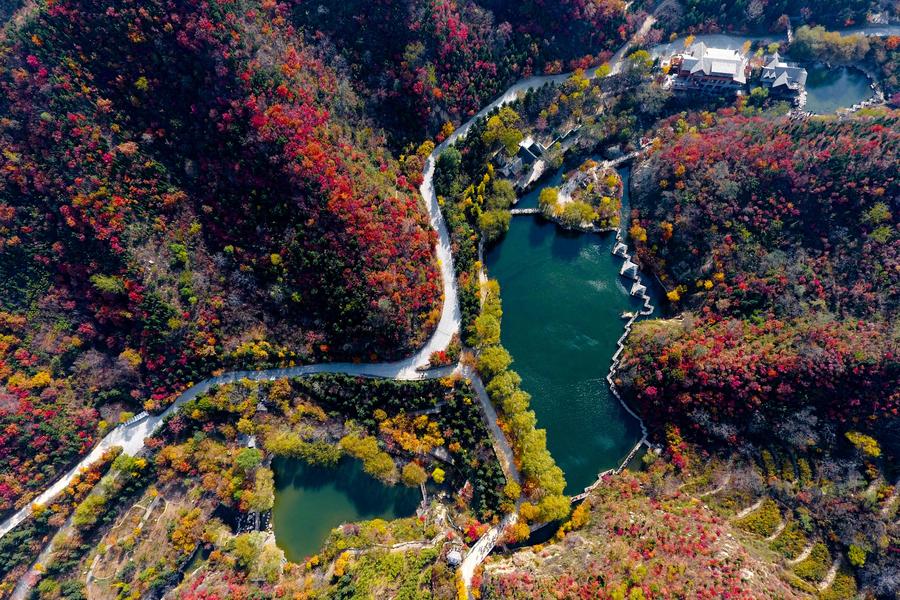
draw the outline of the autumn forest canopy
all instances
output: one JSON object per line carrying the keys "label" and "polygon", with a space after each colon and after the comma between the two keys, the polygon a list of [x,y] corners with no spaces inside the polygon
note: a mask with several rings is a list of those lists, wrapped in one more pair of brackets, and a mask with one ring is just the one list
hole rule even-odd
{"label": "autumn forest canopy", "polygon": [[[164,405],[181,386],[233,361],[253,365],[332,357],[388,356],[414,348],[435,326],[441,288],[433,255],[435,236],[425,216],[418,193],[360,115],[357,98],[291,27],[279,5],[238,4],[57,2],[12,36],[2,49],[2,172],[0,209],[3,346],[4,396],[4,468],[29,470],[32,457],[46,453],[45,474],[91,444],[102,403],[115,401],[138,407]],[[21,494],[20,483],[11,483],[2,494],[10,504]],[[33,411],[47,411],[46,420],[31,421]]]}
{"label": "autumn forest canopy", "polygon": [[899,411],[896,383],[900,374],[897,322],[900,281],[900,243],[898,233],[897,114],[838,122],[752,119],[726,113],[701,115],[694,123],[675,119],[662,128],[663,146],[635,172],[637,194],[631,231],[638,242],[638,253],[666,283],[671,301],[695,314],[688,322],[642,326],[636,337],[654,350],[627,358],[626,372],[641,403],[667,412],[669,418],[694,420],[693,427],[704,428],[708,418],[742,429],[748,416],[760,411],[775,420],[810,405],[821,408],[831,418],[848,424],[863,419],[888,427]]}
{"label": "autumn forest canopy", "polygon": [[300,27],[311,34],[324,35],[331,52],[346,60],[353,83],[366,98],[379,123],[395,134],[396,141],[420,139],[423,133],[435,134],[447,123],[465,121],[515,80],[544,72],[559,72],[609,59],[643,17],[642,11],[626,12],[623,0],[576,0],[561,2],[482,0],[417,2],[410,0],[353,0],[337,3],[323,3],[316,0],[296,0],[291,13]]}
{"label": "autumn forest canopy", "polygon": [[[23,518],[0,537],[0,598],[21,584],[33,600],[288,598],[891,598],[900,593],[900,48],[898,5],[884,0],[636,0],[0,0],[0,522]],[[640,415],[638,450],[573,499],[522,369],[505,346],[503,290],[483,263],[488,250],[503,242],[515,219],[535,219],[542,236],[589,235],[623,279],[590,283],[615,287],[636,311],[615,316],[614,354],[597,363],[596,381],[610,374],[612,415]],[[404,485],[419,507],[397,518],[330,524],[316,554],[291,558],[271,521],[278,494],[293,486],[343,500],[350,481],[327,482],[322,472],[358,473],[376,491]],[[829,71],[858,67],[874,94],[849,111],[815,116],[762,82],[760,72],[773,52]],[[653,49],[704,32],[757,37],[745,44],[747,81],[739,92],[676,89],[677,69]],[[539,85],[477,113],[514,84],[534,76]],[[345,519],[336,503],[326,499],[320,520]],[[839,32],[870,21],[889,33]],[[595,398],[572,397],[571,410],[595,409]],[[574,331],[579,349],[600,344]],[[527,211],[510,209],[531,190]],[[52,499],[34,501],[60,478]],[[88,466],[72,469],[99,445]]]}

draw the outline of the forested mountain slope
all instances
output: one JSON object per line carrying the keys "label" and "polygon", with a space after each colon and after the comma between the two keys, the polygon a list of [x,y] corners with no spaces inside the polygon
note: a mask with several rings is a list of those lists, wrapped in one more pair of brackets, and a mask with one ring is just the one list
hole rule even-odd
{"label": "forested mountain slope", "polygon": [[477,0],[394,0],[323,2],[316,0],[295,0],[292,16],[299,28],[323,40],[323,44],[346,61],[358,87],[363,90],[380,124],[397,134],[398,141],[418,138],[425,132],[438,133],[444,124],[464,121],[515,80],[543,72],[559,72],[581,64],[598,64],[609,57],[644,17],[638,9],[626,13],[626,3],[621,0],[576,0],[560,2]]}
{"label": "forested mountain slope", "polygon": [[0,510],[9,509],[32,490],[43,488],[59,468],[92,445],[100,419],[117,419],[120,410],[152,409],[167,403],[176,390],[220,367],[343,358],[368,360],[408,352],[430,332],[440,311],[440,282],[433,253],[434,236],[417,192],[361,115],[359,102],[342,80],[289,25],[287,7],[268,2],[73,1],[53,2],[0,47],[0,430]]}
{"label": "forested mountain slope", "polygon": [[757,412],[776,419],[811,404],[839,423],[864,422],[875,428],[892,426],[900,409],[897,314],[900,307],[900,183],[897,178],[898,112],[888,112],[839,120],[826,118],[804,120],[747,118],[726,113],[698,115],[693,122],[675,119],[661,129],[662,143],[635,175],[636,190],[631,234],[637,242],[639,258],[661,276],[675,305],[694,314],[681,322],[643,323],[630,340],[622,376],[648,415],[687,421],[698,428],[710,418],[743,430]]}
{"label": "forested mountain slope", "polygon": [[793,589],[778,578],[778,568],[748,553],[735,537],[738,532],[731,524],[689,495],[658,486],[662,469],[655,469],[652,474],[626,472],[598,488],[573,514],[571,519],[552,543],[524,549],[507,557],[500,557],[485,568],[481,594],[485,599],[666,598],[728,598],[742,599],[773,598],[794,599],[810,597]]}
{"label": "forested mountain slope", "polygon": [[835,2],[831,0],[775,0],[764,2],[749,0],[740,0],[724,3],[714,0],[685,0],[678,5],[681,12],[679,22],[681,26],[705,30],[746,30],[783,28],[785,24],[784,14],[795,22],[799,20],[834,27],[842,27],[865,23],[867,15],[871,13],[883,13],[890,18],[897,15],[897,3],[874,0],[849,0],[845,2]]}

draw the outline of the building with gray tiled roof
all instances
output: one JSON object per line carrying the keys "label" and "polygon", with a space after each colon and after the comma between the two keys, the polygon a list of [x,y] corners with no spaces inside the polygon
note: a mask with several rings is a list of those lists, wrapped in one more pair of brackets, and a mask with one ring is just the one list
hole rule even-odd
{"label": "building with gray tiled roof", "polygon": [[798,94],[804,90],[807,78],[807,71],[795,64],[783,61],[777,52],[767,57],[760,76],[760,82],[774,93],[788,95]]}

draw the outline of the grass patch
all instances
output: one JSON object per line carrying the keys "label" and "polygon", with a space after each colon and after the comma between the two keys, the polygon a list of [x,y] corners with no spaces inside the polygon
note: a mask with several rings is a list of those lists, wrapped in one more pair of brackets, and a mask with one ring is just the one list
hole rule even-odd
{"label": "grass patch", "polygon": [[814,585],[798,577],[789,571],[784,571],[784,579],[794,588],[803,592],[814,595],[818,594],[818,588]]}
{"label": "grass patch", "polygon": [[807,545],[808,541],[804,532],[796,521],[791,520],[786,526],[779,536],[770,544],[770,548],[781,555],[786,559],[791,560],[797,557]]}
{"label": "grass patch", "polygon": [[699,474],[691,479],[680,489],[685,493],[689,495],[697,495],[715,487],[712,483],[712,473],[708,471]]}
{"label": "grass patch", "polygon": [[346,524],[333,529],[326,541],[320,553],[326,560],[331,560],[347,549],[363,549],[378,546],[388,546],[411,541],[426,541],[434,537],[438,533],[438,529],[433,525],[425,525],[415,517],[387,521],[382,519]]}
{"label": "grass patch", "polygon": [[436,578],[444,584],[439,586],[445,594],[452,592],[454,583],[453,572],[437,560],[439,552],[435,549],[426,549],[416,552],[396,552],[374,551],[351,561],[338,577],[329,597],[334,598],[384,598],[389,597],[414,599],[432,597],[431,592],[434,588],[435,569],[447,571]]}
{"label": "grass patch", "polygon": [[776,503],[770,499],[766,499],[758,509],[740,520],[736,521],[736,525],[740,528],[751,533],[764,537],[772,535],[777,529],[781,522],[781,514]]}
{"label": "grass patch", "polygon": [[816,583],[820,582],[826,575],[831,565],[832,559],[827,547],[823,542],[816,542],[809,556],[804,560],[794,566],[794,573],[799,577],[805,580]]}
{"label": "grass patch", "polygon": [[727,488],[716,495],[707,496],[703,499],[709,508],[720,516],[731,516],[737,513],[743,508],[753,504],[758,498],[751,490],[742,490],[731,488]]}
{"label": "grass patch", "polygon": [[847,567],[842,567],[838,572],[831,586],[819,594],[820,600],[843,600],[856,597],[857,593],[857,584],[853,575]]}

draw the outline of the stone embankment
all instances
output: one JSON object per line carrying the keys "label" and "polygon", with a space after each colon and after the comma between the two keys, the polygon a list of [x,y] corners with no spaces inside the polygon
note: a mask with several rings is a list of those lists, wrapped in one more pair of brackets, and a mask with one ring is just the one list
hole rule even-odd
{"label": "stone embankment", "polygon": [[638,318],[652,314],[655,308],[645,286],[642,282],[641,275],[636,263],[632,262],[626,241],[620,230],[616,231],[616,242],[612,250],[613,254],[624,259],[623,266],[620,272],[622,276],[634,280],[630,291],[631,295],[640,298],[643,303],[641,310],[630,314],[624,328],[624,332],[617,341],[617,349],[613,355],[609,371],[606,378],[611,392],[630,415],[636,419],[640,425],[642,434],[641,438],[619,465],[616,469],[610,469],[599,474],[597,480],[589,486],[580,494],[573,497],[573,502],[582,500],[594,489],[602,483],[605,476],[621,473],[645,444],[649,447],[648,436],[648,431],[644,422],[624,400],[615,382],[616,375],[620,362],[625,342]]}

